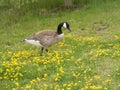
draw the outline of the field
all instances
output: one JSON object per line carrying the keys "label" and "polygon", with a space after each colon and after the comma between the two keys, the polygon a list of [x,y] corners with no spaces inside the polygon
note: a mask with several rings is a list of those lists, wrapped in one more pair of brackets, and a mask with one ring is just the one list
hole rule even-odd
{"label": "field", "polygon": [[[60,10],[56,12],[49,12],[45,11],[44,14],[36,15],[31,15],[31,12],[22,16],[17,15],[14,11],[4,11],[0,15],[1,16],[0,23],[1,24],[0,29],[0,59],[1,57],[0,64],[0,90],[120,90],[120,29],[120,8],[119,1],[115,1],[107,3],[101,5],[97,4],[98,5],[87,5],[81,8],[77,8],[73,10]],[[47,29],[51,29],[56,30],[58,24],[64,21],[68,21],[72,30],[71,33],[63,28],[63,33],[64,31],[65,36],[64,40],[57,44],[50,47],[48,53],[44,52],[43,56],[40,58],[39,51],[40,53],[40,48],[22,42],[22,40],[28,36],[37,32],[41,30]],[[12,14],[9,12],[13,12]]]}

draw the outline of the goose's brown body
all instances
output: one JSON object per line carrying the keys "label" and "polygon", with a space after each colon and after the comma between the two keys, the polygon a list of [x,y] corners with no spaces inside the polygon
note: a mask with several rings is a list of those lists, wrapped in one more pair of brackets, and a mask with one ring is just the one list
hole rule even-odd
{"label": "goose's brown body", "polygon": [[42,55],[44,48],[47,52],[49,50],[47,48],[52,45],[60,41],[64,38],[64,34],[62,32],[61,28],[64,27],[69,30],[71,31],[70,28],[69,24],[67,22],[63,22],[59,24],[57,30],[58,31],[50,30],[44,30],[37,33],[33,35],[28,37],[29,38],[24,39],[25,42],[38,46],[41,46],[42,47],[40,55]]}
{"label": "goose's brown body", "polygon": [[[28,38],[25,39],[25,41],[29,43],[37,46],[41,46],[45,48],[46,48],[52,45],[53,44],[54,44],[60,41],[64,38],[64,34],[60,34],[60,35],[56,32],[53,30],[45,30],[41,31],[33,35],[28,37]],[[33,41],[34,39],[34,43]],[[36,45],[35,43],[36,41]]]}

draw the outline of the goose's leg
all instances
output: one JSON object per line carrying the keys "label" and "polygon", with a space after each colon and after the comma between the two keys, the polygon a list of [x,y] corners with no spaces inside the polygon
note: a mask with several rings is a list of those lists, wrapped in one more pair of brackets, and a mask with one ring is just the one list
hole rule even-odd
{"label": "goose's leg", "polygon": [[42,56],[42,55],[44,48],[43,46],[41,49],[40,56]]}
{"label": "goose's leg", "polygon": [[48,51],[47,47],[46,49],[45,49],[47,53]]}

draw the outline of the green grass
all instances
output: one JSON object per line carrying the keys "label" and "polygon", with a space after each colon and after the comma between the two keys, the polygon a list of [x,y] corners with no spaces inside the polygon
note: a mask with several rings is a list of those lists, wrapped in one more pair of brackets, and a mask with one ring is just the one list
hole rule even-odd
{"label": "green grass", "polygon": [[[119,65],[120,59],[120,43],[119,16],[120,14],[119,9],[120,7],[117,1],[116,2],[99,5],[94,6],[88,5],[83,8],[79,8],[73,11],[71,10],[58,11],[57,13],[50,13],[43,15],[36,16],[27,14],[29,15],[20,16],[14,13],[12,15],[9,11],[4,11],[0,14],[1,18],[0,35],[1,40],[0,43],[0,59],[1,57],[0,64],[0,89],[3,90],[63,90],[116,90],[120,90],[120,63]],[[49,53],[44,53],[42,57],[39,56],[39,52],[40,48],[35,47],[22,42],[21,40],[30,35],[38,31],[46,29],[52,29],[56,30],[58,24],[63,21],[68,21],[72,29],[71,33],[63,29],[64,34],[65,32],[65,37],[63,41],[49,48]]]}

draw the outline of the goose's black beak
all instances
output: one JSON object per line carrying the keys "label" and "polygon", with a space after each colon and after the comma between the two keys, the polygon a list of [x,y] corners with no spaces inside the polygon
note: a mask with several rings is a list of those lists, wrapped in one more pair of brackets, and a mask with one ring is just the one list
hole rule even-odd
{"label": "goose's black beak", "polygon": [[71,31],[70,27],[66,28],[71,32]]}

